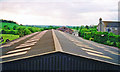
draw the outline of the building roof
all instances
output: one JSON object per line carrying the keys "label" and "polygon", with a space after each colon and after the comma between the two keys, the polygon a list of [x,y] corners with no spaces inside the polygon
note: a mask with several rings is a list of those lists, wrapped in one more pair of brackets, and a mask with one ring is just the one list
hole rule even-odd
{"label": "building roof", "polygon": [[[120,50],[117,48],[103,45],[89,41],[83,39],[70,34],[65,33],[60,31],[54,30],[50,30],[48,31],[44,31],[39,33],[33,37],[21,43],[20,45],[16,46],[12,45],[14,46],[7,47],[8,49],[12,49],[8,51],[0,57],[1,59],[2,57],[2,61],[1,63],[13,61],[17,60],[22,59],[38,56],[51,53],[56,52],[62,52],[70,54],[77,56],[84,57],[86,58],[95,60],[104,62],[117,65],[120,65],[119,61],[118,60],[119,56],[120,58],[120,54],[117,53],[120,53]],[[4,52],[4,49],[3,50]]]}
{"label": "building roof", "polygon": [[71,32],[69,33],[73,32],[73,30],[69,28],[63,26],[63,27],[58,28],[57,30],[58,30],[65,32]]}
{"label": "building roof", "polygon": [[103,21],[103,22],[106,26],[107,27],[120,27],[120,22],[116,21]]}

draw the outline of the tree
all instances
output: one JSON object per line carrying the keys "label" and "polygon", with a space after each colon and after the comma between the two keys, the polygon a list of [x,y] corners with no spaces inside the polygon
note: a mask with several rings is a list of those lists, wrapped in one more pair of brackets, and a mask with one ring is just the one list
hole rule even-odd
{"label": "tree", "polygon": [[4,29],[9,30],[11,29],[7,26],[9,25],[4,25]]}
{"label": "tree", "polygon": [[25,27],[18,27],[18,34],[20,37],[24,36],[24,31]]}
{"label": "tree", "polygon": [[50,29],[51,29],[55,28],[52,26],[47,27]]}
{"label": "tree", "polygon": [[16,24],[13,28],[13,30],[16,30],[17,28]]}
{"label": "tree", "polygon": [[20,26],[23,26],[21,23]]}
{"label": "tree", "polygon": [[27,35],[33,33],[27,28],[25,28],[24,31],[24,35]]}
{"label": "tree", "polygon": [[7,33],[6,32],[5,29],[2,29],[1,32],[3,34]]}
{"label": "tree", "polygon": [[79,27],[77,25],[76,30],[79,30]]}
{"label": "tree", "polygon": [[89,26],[87,25],[86,24],[85,28],[89,29]]}

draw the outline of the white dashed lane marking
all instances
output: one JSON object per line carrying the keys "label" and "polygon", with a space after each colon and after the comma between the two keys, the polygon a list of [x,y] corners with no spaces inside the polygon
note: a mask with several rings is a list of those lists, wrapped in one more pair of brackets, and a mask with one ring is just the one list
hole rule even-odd
{"label": "white dashed lane marking", "polygon": [[4,58],[16,56],[26,54],[28,52],[26,51],[18,53],[17,53],[6,55],[0,57],[0,58]]}
{"label": "white dashed lane marking", "polygon": [[22,46],[32,44],[36,44],[38,42],[32,42],[30,43],[26,43],[19,45]]}
{"label": "white dashed lane marking", "polygon": [[93,50],[82,48],[82,50],[83,50],[96,53],[102,54],[104,53]]}
{"label": "white dashed lane marking", "polygon": [[31,42],[38,41],[40,39],[32,39],[34,40],[29,40],[24,43]]}
{"label": "white dashed lane marking", "polygon": [[119,52],[115,52],[107,49],[103,49],[106,51],[112,54],[119,55],[120,55]]}
{"label": "white dashed lane marking", "polygon": [[27,47],[29,48],[26,48],[15,50],[7,52],[7,54],[11,53],[18,52],[31,49],[31,47]]}
{"label": "white dashed lane marking", "polygon": [[113,59],[111,57],[102,55],[97,54],[89,52],[86,52],[90,55],[92,55],[104,58],[109,59]]}
{"label": "white dashed lane marking", "polygon": [[34,43],[32,44],[33,43],[26,45],[21,45],[15,48],[19,48],[31,46],[36,45]]}

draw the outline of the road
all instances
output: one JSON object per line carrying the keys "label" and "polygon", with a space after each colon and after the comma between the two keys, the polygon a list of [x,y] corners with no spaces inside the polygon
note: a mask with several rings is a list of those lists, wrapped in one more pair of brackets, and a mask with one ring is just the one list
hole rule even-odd
{"label": "road", "polygon": [[[2,58],[3,62],[13,61],[15,60],[27,58],[39,55],[50,52],[56,52],[57,50],[63,52],[75,55],[82,57],[88,58],[89,59],[93,59],[99,61],[115,64],[120,64],[119,60],[120,56],[120,51],[119,49],[114,47],[108,46],[101,44],[96,43],[91,41],[86,40],[80,37],[66,33],[59,31],[55,30],[51,31],[52,30],[47,30],[45,31],[39,32],[35,34],[31,35],[31,37],[26,37],[25,39],[18,42],[8,47],[1,48],[3,52],[2,56],[0,58]],[[57,48],[56,44],[58,45],[59,43],[60,48]],[[58,43],[56,43],[56,40],[58,40]]]}
{"label": "road", "polygon": [[100,60],[108,62],[117,63],[115,64],[120,64],[120,60],[119,62],[120,56],[120,51],[119,49],[114,47],[108,46],[101,44],[100,44],[90,41],[83,39],[80,37],[79,37],[69,34],[59,31],[55,31],[56,34],[58,39],[59,40],[63,50],[64,51],[71,53],[72,53],[83,56],[83,57],[87,57],[93,59]]}

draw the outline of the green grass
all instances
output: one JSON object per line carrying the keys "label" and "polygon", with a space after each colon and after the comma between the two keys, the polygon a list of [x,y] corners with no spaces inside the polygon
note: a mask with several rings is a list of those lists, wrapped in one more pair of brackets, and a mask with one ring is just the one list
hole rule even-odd
{"label": "green grass", "polygon": [[9,41],[19,38],[19,35],[7,34],[0,34],[0,39],[2,35],[3,39],[5,40],[1,43],[0,41],[0,44],[5,43],[6,39],[7,39],[11,40]]}

